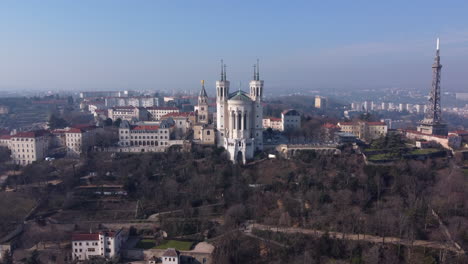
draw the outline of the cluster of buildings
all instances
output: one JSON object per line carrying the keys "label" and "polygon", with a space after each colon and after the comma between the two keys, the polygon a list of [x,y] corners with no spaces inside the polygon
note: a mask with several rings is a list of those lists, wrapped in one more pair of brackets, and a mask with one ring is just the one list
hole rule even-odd
{"label": "cluster of buildings", "polygon": [[[280,118],[263,118],[263,111],[264,81],[260,79],[259,62],[254,67],[253,79],[249,82],[249,91],[230,91],[230,83],[227,78],[225,64],[221,64],[221,78],[216,83],[216,102],[209,98],[203,82],[194,106],[193,98],[187,98],[147,96],[139,96],[130,91],[93,91],[80,93],[81,102],[80,109],[90,111],[95,117],[98,126],[85,125],[68,127],[63,129],[47,130],[14,133],[0,137],[0,145],[7,147],[11,150],[11,157],[16,164],[25,165],[30,164],[35,161],[42,160],[59,149],[64,150],[69,157],[78,157],[96,145],[100,133],[104,133],[105,129],[98,124],[110,118],[114,124],[121,123],[115,134],[116,144],[112,146],[100,146],[108,151],[123,152],[165,152],[170,146],[192,143],[224,147],[232,161],[245,163],[248,159],[253,159],[255,152],[263,150],[263,130],[269,128],[280,131],[299,129],[301,125],[301,116],[299,112],[293,109],[283,111]],[[322,98],[321,107],[325,106],[326,99]]]}
{"label": "cluster of buildings", "polygon": [[351,102],[351,110],[359,112],[382,111],[390,111],[405,112],[421,114],[425,112],[427,108],[427,104],[418,104],[404,103],[384,102],[380,102],[380,103],[368,100],[362,102]]}
{"label": "cluster of buildings", "polygon": [[47,130],[40,130],[14,133],[11,135],[4,135],[0,136],[0,146],[6,147],[10,150],[13,163],[20,165],[27,165],[39,160],[42,160],[49,155],[60,149],[65,152],[70,157],[78,157],[92,146],[96,145],[96,135],[102,131],[102,128],[89,125],[79,125],[72,127],[68,127],[63,129]]}
{"label": "cluster of buildings", "polygon": [[74,233],[72,236],[72,259],[76,261],[82,261],[87,260],[94,257],[100,257],[110,259],[115,257],[120,256],[120,252],[124,242],[126,241],[126,236],[122,229],[115,231],[106,231],[83,233]]}
{"label": "cluster of buildings", "polygon": [[71,237],[71,256],[73,261],[80,262],[91,260],[95,258],[110,259],[119,259],[123,257],[127,259],[131,259],[138,260],[139,264],[142,260],[149,264],[154,264],[158,263],[167,264],[196,263],[200,263],[207,264],[212,263],[212,254],[215,246],[205,242],[198,243],[193,249],[186,251],[180,251],[174,248],[160,249],[149,249],[145,250],[133,248],[136,246],[133,242],[131,246],[125,244],[128,240],[128,232],[122,228],[117,230],[108,230],[84,232],[74,232]]}
{"label": "cluster of buildings", "polygon": [[298,129],[301,127],[301,114],[297,111],[293,109],[288,109],[290,110],[286,110],[281,113],[281,118],[277,118],[273,117],[264,118],[262,122],[263,124],[263,128],[266,129],[270,128],[274,130],[282,131]]}

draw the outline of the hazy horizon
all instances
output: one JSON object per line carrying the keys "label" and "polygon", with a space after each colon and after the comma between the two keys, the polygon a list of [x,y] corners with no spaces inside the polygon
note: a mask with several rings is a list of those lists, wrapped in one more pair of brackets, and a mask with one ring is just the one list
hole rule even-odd
{"label": "hazy horizon", "polygon": [[0,46],[0,90],[7,91],[22,90],[124,90],[199,90],[201,78],[205,80],[209,91],[214,92],[214,83],[219,77],[219,60],[224,59],[232,89],[238,89],[240,81],[245,90],[252,75],[252,66],[259,57],[261,79],[265,80],[265,91],[278,92],[282,89],[295,90],[396,88],[429,90],[431,81],[431,68],[435,51],[435,38],[441,37],[442,91],[467,91],[468,77],[465,73],[468,66],[468,20],[464,19],[468,3],[457,1],[446,3],[431,1],[394,1],[386,3],[367,1],[334,3],[311,3],[302,0],[286,6],[280,1],[222,3],[214,1],[193,2],[157,1],[128,2],[124,1],[80,1],[73,2],[49,1],[23,2],[5,1],[0,4],[0,26],[3,36]]}

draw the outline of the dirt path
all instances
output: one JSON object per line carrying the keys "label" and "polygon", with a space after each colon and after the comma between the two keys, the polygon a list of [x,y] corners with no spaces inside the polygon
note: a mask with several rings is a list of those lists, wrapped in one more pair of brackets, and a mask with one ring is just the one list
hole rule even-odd
{"label": "dirt path", "polygon": [[[339,239],[353,240],[360,241],[365,241],[373,243],[383,243],[398,244],[408,246],[412,246],[425,247],[429,248],[446,250],[460,254],[465,254],[465,251],[463,249],[455,247],[452,243],[448,242],[431,241],[419,240],[412,241],[393,237],[382,237],[370,235],[362,234],[351,234],[336,232],[328,232],[329,236]],[[293,234],[298,233],[319,237],[327,233],[327,232],[318,230],[299,228],[288,228],[271,226],[259,224],[249,224],[245,231],[246,232],[251,232],[252,229],[256,229],[260,230]]]}

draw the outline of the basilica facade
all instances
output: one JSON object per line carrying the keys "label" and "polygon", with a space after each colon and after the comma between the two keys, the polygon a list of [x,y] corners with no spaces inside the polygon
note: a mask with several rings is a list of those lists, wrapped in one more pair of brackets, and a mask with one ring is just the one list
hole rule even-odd
{"label": "basilica facade", "polygon": [[217,141],[218,146],[225,148],[229,154],[229,158],[235,163],[239,162],[244,163],[249,159],[253,159],[255,151],[259,150],[263,150],[263,128],[262,124],[263,114],[262,102],[264,81],[260,79],[259,66],[258,61],[254,68],[253,79],[249,82],[250,91],[246,92],[240,90],[230,93],[230,83],[227,79],[225,65],[221,64],[221,76],[220,80],[216,82],[216,97],[217,111],[216,115]]}

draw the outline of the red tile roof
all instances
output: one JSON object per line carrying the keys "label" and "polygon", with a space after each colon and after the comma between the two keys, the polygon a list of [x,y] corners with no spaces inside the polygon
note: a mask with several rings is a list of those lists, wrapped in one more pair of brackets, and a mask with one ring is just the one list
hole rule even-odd
{"label": "red tile roof", "polygon": [[170,248],[168,249],[164,252],[162,256],[165,257],[178,257],[178,253],[174,248]]}
{"label": "red tile roof", "polygon": [[1,134],[0,139],[11,139],[11,136],[9,135],[2,135]]}
{"label": "red tile roof", "polygon": [[99,235],[103,235],[107,237],[114,237],[122,230],[115,231],[109,230],[107,231],[102,231],[91,233],[76,233],[72,234],[72,240],[75,241],[98,240],[99,240]]}
{"label": "red tile roof", "polygon": [[180,110],[177,107],[148,107],[145,109],[150,110],[175,110],[173,111]]}
{"label": "red tile roof", "polygon": [[163,117],[162,115],[163,119],[165,116],[166,118],[169,117],[187,117],[194,116],[194,112],[172,112],[167,114],[166,113]]}
{"label": "red tile roof", "polygon": [[37,131],[19,132],[14,135],[12,135],[12,137],[17,138],[34,138],[43,136],[49,133],[45,130],[37,130]]}
{"label": "red tile roof", "polygon": [[383,122],[366,122],[367,124],[372,126],[377,125],[387,125]]}
{"label": "red tile roof", "polygon": [[74,233],[76,234],[72,234],[72,241],[86,241],[95,240],[99,240],[99,233],[92,233],[82,234],[78,234]]}
{"label": "red tile roof", "polygon": [[464,135],[468,135],[468,131],[466,130],[456,130],[458,131],[453,131],[449,132],[449,134],[453,134]]}
{"label": "red tile roof", "polygon": [[271,120],[269,121],[274,121],[279,122],[277,121],[282,121],[282,119],[281,118],[271,117],[269,117],[265,118]]}
{"label": "red tile roof", "polygon": [[322,125],[322,127],[327,128],[340,128],[336,125],[331,123],[324,123],[326,124]]}
{"label": "red tile roof", "polygon": [[139,125],[131,128],[133,129],[131,130],[157,130],[159,129],[159,125]]}

